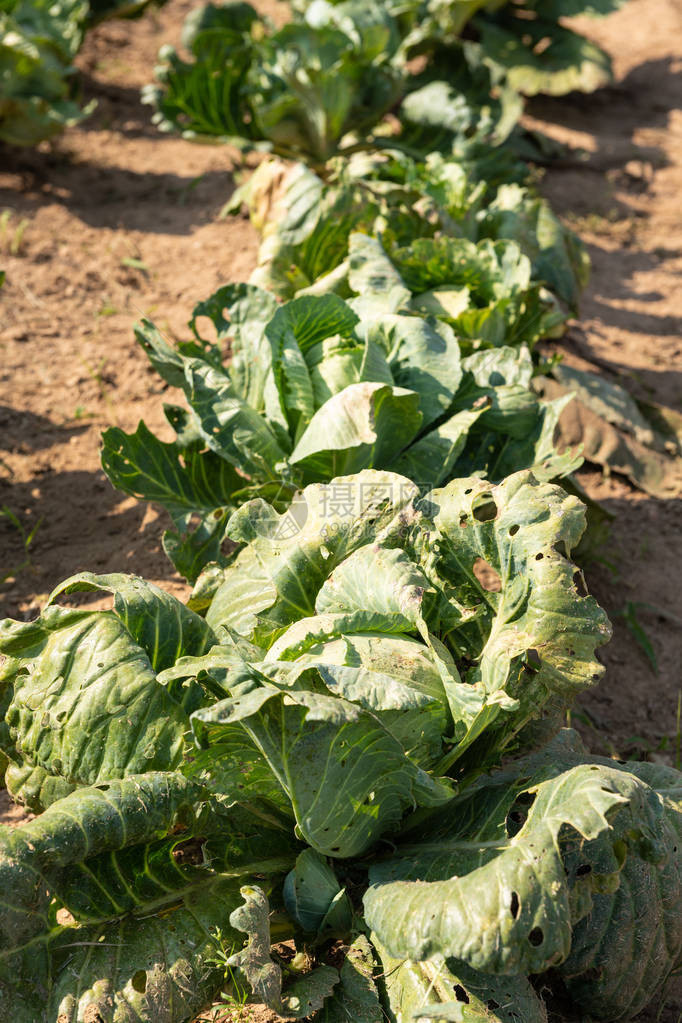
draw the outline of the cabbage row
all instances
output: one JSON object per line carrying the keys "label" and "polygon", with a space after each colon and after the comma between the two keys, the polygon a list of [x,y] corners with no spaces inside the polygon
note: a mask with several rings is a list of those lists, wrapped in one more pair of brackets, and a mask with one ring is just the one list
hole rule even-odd
{"label": "cabbage row", "polygon": [[[177,440],[162,442],[142,422],[133,435],[114,428],[104,435],[103,466],[115,487],[165,507],[174,522],[163,543],[176,569],[193,583],[208,562],[222,563],[227,519],[245,500],[262,495],[282,512],[302,485],[369,468],[400,472],[417,482],[422,493],[453,478],[479,474],[496,483],[519,469],[531,469],[542,481],[568,477],[582,462],[577,449],[558,452],[553,441],[560,414],[572,394],[542,399],[535,377],[547,369],[533,353],[538,340],[559,336],[576,309],[589,266],[583,247],[528,184],[528,169],[503,142],[509,140],[521,107],[504,105],[498,75],[450,34],[444,35],[457,50],[447,55],[421,41],[428,56],[423,72],[410,72],[417,25],[431,33],[430,13],[401,14],[379,4],[313,4],[304,16],[273,34],[247,3],[202,7],[189,16],[182,41],[197,59],[190,65],[168,50],[160,85],[147,92],[163,128],[181,128],[187,137],[218,135],[246,147],[262,145],[296,160],[267,159],[232,199],[233,209],[245,203],[263,239],[251,284],[229,285],[196,306],[190,325],[193,339],[171,346],[149,321],[138,326],[137,339],[168,386],[183,390],[187,406],[165,406]],[[391,132],[382,115],[395,103],[402,128]],[[425,111],[444,120],[440,125],[422,122]]]}
{"label": "cabbage row", "polygon": [[[309,125],[316,119],[309,100],[328,109],[331,137],[358,125],[357,114],[371,126],[399,99],[407,62],[416,55],[439,53],[453,47],[463,53],[459,40],[465,28],[478,42],[466,45],[466,61],[486,77],[485,63],[495,81],[503,82],[508,106],[518,106],[517,95],[541,92],[559,94],[578,89],[589,92],[610,80],[610,60],[602,50],[559,23],[559,15],[579,13],[607,14],[623,0],[600,0],[557,5],[553,0],[533,0],[525,4],[444,3],[440,0],[333,4],[316,0],[292,4],[300,23],[264,37],[255,11],[246,3],[211,6],[191,19],[202,37],[194,50],[199,62],[192,68],[173,57],[172,94],[163,105],[167,117],[192,133],[241,135],[288,140],[287,123],[300,117],[300,111],[291,116],[291,86],[300,69],[291,65],[290,48],[300,46],[309,70],[317,70],[319,80],[298,93]],[[0,140],[16,145],[34,145],[87,115],[74,100],[73,61],[87,28],[110,16],[135,17],[149,4],[149,0],[3,0],[0,4]],[[254,128],[245,129],[254,111],[258,111]],[[344,87],[334,89],[333,82],[341,77]],[[217,71],[223,78],[220,82],[212,81]]]}
{"label": "cabbage row", "polygon": [[[9,795],[37,815],[18,829],[0,828],[0,1019],[28,1023],[188,1023],[221,993],[265,1002],[285,1018],[330,1023],[434,1022],[546,1023],[548,1010],[618,1021],[639,1013],[682,966],[682,781],[673,768],[592,757],[562,724],[572,702],[602,676],[596,653],[611,628],[572,560],[585,528],[585,506],[569,490],[582,454],[555,446],[555,425],[572,394],[554,394],[536,343],[559,332],[576,307],[587,267],[581,245],[530,187],[511,143],[501,149],[492,136],[514,91],[483,45],[517,16],[468,4],[314,4],[272,36],[247,4],[209,7],[192,16],[186,42],[197,58],[191,66],[172,55],[158,109],[210,121],[219,109],[222,135],[268,146],[297,161],[264,163],[238,194],[264,236],[254,280],[226,286],[194,308],[189,339],[173,345],[147,320],[136,334],[153,367],[186,401],[164,407],[177,439],[162,442],[142,422],[133,435],[111,428],[103,438],[103,464],[112,481],[129,494],[164,505],[173,520],[163,546],[194,589],[185,604],[137,576],[79,574],[58,585],[35,622],[0,621],[0,767]],[[397,132],[369,135],[367,126],[396,103],[400,55],[424,59],[422,74],[453,67],[488,99],[478,104],[433,74],[402,99]],[[103,591],[114,596],[110,610],[92,610],[70,596]],[[451,119],[429,127],[409,110]]]}
{"label": "cabbage row", "polygon": [[[246,2],[199,7],[188,19],[181,39],[189,60],[167,46],[161,52],[156,84],[144,90],[160,129],[198,140],[227,142],[243,150],[267,151],[272,156],[232,198],[226,211],[245,204],[263,240],[253,281],[283,299],[331,293],[355,302],[360,313],[419,311],[447,321],[465,342],[485,347],[534,342],[560,334],[567,315],[575,315],[588,263],[580,244],[532,189],[527,161],[548,162],[558,147],[547,138],[522,128],[519,121],[525,95],[595,89],[609,79],[607,55],[559,22],[560,16],[609,13],[618,3],[457,3],[446,0],[299,2],[293,4],[293,21],[277,31]],[[583,443],[585,456],[660,498],[677,493],[682,475],[682,427],[675,411],[635,400],[617,383],[554,363],[550,378],[534,385],[549,397],[575,395],[561,428],[566,441]],[[504,264],[504,283],[491,280],[491,260]],[[492,250],[489,241],[516,244]]]}

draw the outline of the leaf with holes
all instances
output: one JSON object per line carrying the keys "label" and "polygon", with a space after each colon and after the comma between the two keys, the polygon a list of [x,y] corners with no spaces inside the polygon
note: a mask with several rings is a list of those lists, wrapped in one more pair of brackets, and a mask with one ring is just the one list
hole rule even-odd
{"label": "leaf with holes", "polygon": [[[4,620],[0,626],[0,649],[7,657],[0,676],[0,699],[5,718],[0,730],[0,745],[13,766],[12,788],[35,808],[73,788],[151,770],[167,770],[177,767],[182,758],[190,712],[200,705],[203,691],[195,686],[163,686],[156,676],[184,655],[206,653],[217,639],[207,623],[172,596],[137,577],[121,575],[99,576],[86,572],[67,580],[54,591],[40,617],[32,623]],[[60,594],[103,590],[115,593],[114,610],[102,611],[61,607],[54,602]]]}
{"label": "leaf with holes", "polygon": [[[487,975],[536,974],[557,966],[593,1012],[601,995],[600,1014],[609,1019],[642,1005],[651,989],[645,987],[647,974],[659,985],[679,964],[682,947],[679,913],[680,896],[678,838],[681,818],[677,787],[668,796],[666,786],[680,784],[677,771],[663,780],[644,765],[620,765],[575,751],[563,736],[545,750],[473,785],[416,836],[407,836],[392,858],[372,866],[369,887],[364,899],[366,920],[391,957],[433,963],[433,957],[449,957]],[[636,940],[638,966],[631,977],[631,963],[620,955],[608,957],[608,976],[604,967],[607,946],[617,943],[634,898],[636,908],[628,923],[631,943]],[[649,889],[637,884],[658,870],[666,887],[649,904]]]}
{"label": "leaf with holes", "polygon": [[177,773],[149,772],[74,792],[55,803],[40,816],[16,829],[0,828],[0,870],[5,903],[1,928],[0,1005],[3,1017],[25,1023],[49,1023],[56,1019],[72,1022],[95,1017],[138,1023],[178,1023],[199,1011],[212,999],[221,976],[213,961],[217,949],[216,928],[220,927],[223,939],[237,947],[240,935],[225,926],[231,910],[239,904],[239,877],[281,877],[295,857],[294,844],[281,834],[256,825],[250,835],[244,832],[242,819],[219,810],[202,787]]}

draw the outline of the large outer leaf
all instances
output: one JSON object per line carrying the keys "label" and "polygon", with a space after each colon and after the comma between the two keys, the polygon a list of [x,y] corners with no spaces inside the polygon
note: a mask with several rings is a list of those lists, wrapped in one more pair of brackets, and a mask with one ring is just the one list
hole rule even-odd
{"label": "large outer leaf", "polygon": [[[216,827],[214,815],[202,812],[203,789],[178,774],[149,773],[77,791],[19,829],[0,828],[0,869],[4,906],[1,924],[0,997],[1,1017],[23,1023],[76,1023],[96,1016],[110,1023],[181,1023],[209,1002],[222,977],[208,961],[218,946],[210,931],[220,926],[225,941],[239,941],[226,922],[239,897],[236,879],[254,870],[264,875],[283,872],[292,861],[291,845],[279,834],[274,844],[266,831],[252,844],[242,836],[233,841],[227,820],[221,858],[201,858],[202,839],[192,840],[206,825]],[[72,915],[69,924],[57,920],[60,907]]]}
{"label": "large outer leaf", "polygon": [[247,481],[236,473],[231,464],[211,451],[198,451],[183,452],[178,443],[161,442],[141,420],[135,433],[127,434],[118,427],[112,427],[103,432],[102,465],[111,482],[120,490],[142,500],[157,502],[165,507],[176,524],[183,527],[193,514],[210,516],[216,509],[233,503],[235,491],[242,489]]}
{"label": "large outer leaf", "polygon": [[[513,88],[526,95],[546,94],[561,95],[577,90],[590,93],[611,82],[612,75],[610,58],[598,45],[560,24],[538,18],[533,20],[519,19],[505,12],[491,20],[478,16],[475,22],[487,60],[500,65],[506,70],[509,83]],[[550,44],[540,50],[539,43],[548,38]]]}
{"label": "large outer leaf", "polygon": [[382,984],[389,1007],[390,1019],[396,1023],[410,1023],[418,1018],[440,1023],[451,1021],[458,1023],[546,1023],[547,1013],[543,1003],[524,976],[500,977],[482,974],[452,960],[446,961],[441,955],[419,962],[396,959],[390,955],[373,934],[372,941],[380,956],[383,970]]}
{"label": "large outer leaf", "polygon": [[562,365],[552,372],[558,381],[544,378],[540,383],[543,394],[550,396],[572,394],[576,397],[568,406],[559,423],[560,436],[565,443],[582,443],[586,459],[628,476],[632,482],[646,492],[665,500],[682,492],[682,449],[675,431],[666,424],[666,416],[675,415],[669,410],[642,406],[651,416],[651,421],[643,415],[639,404],[620,386],[599,375]]}
{"label": "large outer leaf", "polygon": [[[577,543],[584,529],[584,509],[578,500],[556,486],[538,483],[530,473],[517,473],[495,488],[478,479],[455,481],[427,495],[419,509],[434,524],[426,542],[417,534],[414,542],[422,544],[421,564],[434,583],[477,614],[463,619],[449,638],[450,645],[476,661],[465,678],[482,696],[503,693],[519,702],[513,714],[500,719],[497,726],[507,733],[506,742],[531,717],[543,710],[550,713],[567,705],[580,690],[592,684],[604,670],[595,659],[594,650],[611,636],[608,620],[593,598],[579,596],[573,578],[576,568],[556,549],[561,545],[568,554]],[[462,751],[476,736],[480,724],[489,725],[501,709],[488,706],[482,718],[471,720]],[[474,571],[477,564],[487,565],[496,575],[485,584]]]}
{"label": "large outer leaf", "polygon": [[[626,765],[622,768],[656,790],[662,809],[652,818],[635,803],[615,819],[616,842],[610,835],[583,846],[576,841],[568,844],[563,858],[570,878],[577,891],[593,877],[591,906],[574,924],[570,957],[558,968],[572,998],[583,1010],[603,1019],[630,1018],[646,1007],[656,992],[663,990],[671,973],[679,970],[682,960],[682,778],[677,770],[647,763]],[[600,884],[600,879],[618,876],[619,884]]]}
{"label": "large outer leaf", "polygon": [[198,711],[191,718],[198,743],[206,747],[221,742],[221,733],[239,723],[263,755],[266,762],[291,801],[300,835],[319,853],[337,858],[348,858],[362,854],[384,833],[396,828],[407,809],[416,805],[434,806],[447,801],[450,790],[416,767],[406,756],[400,744],[375,716],[344,700],[334,697],[296,690],[281,692],[269,685]]}
{"label": "large outer leaf", "polygon": [[62,967],[52,980],[53,987],[43,1016],[36,1016],[36,1001],[29,1002],[25,1015],[7,1017],[18,1023],[81,1023],[92,1018],[112,1023],[183,1023],[211,1004],[221,990],[222,970],[214,966],[219,947],[216,937],[218,929],[226,941],[237,942],[239,937],[227,924],[230,912],[239,899],[238,882],[218,880],[182,895],[181,900],[162,915],[142,919],[127,917],[109,924],[77,929],[76,933],[63,933],[51,946],[52,958]]}
{"label": "large outer leaf", "polygon": [[285,450],[280,446],[281,436],[277,436],[264,418],[237,394],[230,380],[223,372],[215,370],[199,359],[186,359],[185,364],[185,391],[187,399],[197,417],[203,439],[210,449],[237,468],[248,478],[252,477],[258,482],[277,478],[276,467],[286,459]]}
{"label": "large outer leaf", "polygon": [[4,678],[12,693],[6,717],[11,745],[7,749],[8,754],[78,784],[90,784],[142,770],[174,768],[181,757],[188,720],[184,711],[156,681],[155,674],[144,651],[136,644],[120,620],[111,613],[86,614],[48,607],[36,624],[6,622],[3,629],[2,651],[16,654],[5,667]]}
{"label": "large outer leaf", "polygon": [[[680,810],[625,766],[575,753],[557,740],[540,755],[522,760],[505,772],[479,783],[469,793],[455,799],[431,826],[420,828],[420,840],[400,850],[395,859],[372,867],[365,905],[367,920],[392,955],[422,960],[439,954],[453,957],[487,973],[506,974],[541,972],[568,959],[575,927],[572,971],[585,1005],[596,992],[614,997],[631,968],[629,958],[612,957],[609,978],[589,970],[580,953],[581,944],[591,967],[595,964],[595,940],[605,948],[630,939],[641,960],[624,1001],[632,1005],[632,989],[643,979],[661,981],[679,964],[682,947],[679,834]],[[635,883],[656,864],[662,888],[654,893]],[[629,919],[615,911],[622,885],[624,904],[635,902]],[[608,1018],[619,1013],[603,999],[602,1012]]]}
{"label": "large outer leaf", "polygon": [[219,342],[230,341],[231,357],[229,369],[230,377],[237,394],[253,407],[260,410],[264,407],[264,394],[265,382],[270,366],[270,347],[265,336],[265,328],[277,310],[277,302],[271,294],[249,284],[238,283],[222,287],[206,300],[196,305],[189,325],[197,337],[202,340],[199,331],[199,322],[204,316],[213,322]]}
{"label": "large outer leaf", "polygon": [[[0,626],[0,648],[8,657],[0,681],[0,693],[4,690],[5,722],[0,738],[9,757],[23,767],[45,772],[72,784],[87,785],[147,770],[164,770],[178,765],[182,753],[189,712],[196,704],[197,690],[192,687],[171,692],[156,681],[156,672],[168,667],[181,655],[205,653],[216,639],[206,623],[174,598],[138,578],[118,575],[100,577],[85,573],[64,582],[52,597],[63,591],[109,589],[116,594],[114,612],[65,609],[49,603],[38,620],[30,624],[5,620]],[[35,792],[36,802],[48,793],[42,773],[25,792]]]}
{"label": "large outer leaf", "polygon": [[122,574],[98,575],[84,571],[61,583],[49,597],[48,604],[53,602],[60,595],[86,591],[107,591],[114,594],[114,610],[135,642],[145,651],[155,672],[160,672],[173,665],[179,657],[190,654],[198,656],[208,651],[217,638],[206,622],[173,596],[139,577]]}
{"label": "large outer leaf", "polygon": [[436,320],[396,316],[386,316],[368,326],[367,336],[381,345],[387,353],[394,381],[400,387],[406,388],[419,394],[424,426],[431,424],[449,410],[459,387],[462,377],[459,343],[449,326]]}

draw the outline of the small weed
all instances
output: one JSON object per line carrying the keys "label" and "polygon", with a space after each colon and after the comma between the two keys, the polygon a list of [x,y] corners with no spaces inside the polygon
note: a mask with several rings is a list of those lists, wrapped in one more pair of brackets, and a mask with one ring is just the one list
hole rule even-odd
{"label": "small weed", "polygon": [[0,509],[0,516],[9,521],[9,522],[19,534],[23,546],[24,554],[24,558],[19,565],[13,566],[6,572],[0,576],[0,585],[5,583],[10,579],[16,579],[17,576],[31,565],[31,560],[30,547],[42,522],[42,517],[28,532],[19,518],[8,507],[3,505]]}
{"label": "small weed", "polygon": [[191,181],[177,189],[177,204],[183,206],[187,203],[192,193],[206,176],[202,173],[191,180]]}
{"label": "small weed", "polygon": [[249,991],[240,981],[238,976],[228,963],[234,951],[233,945],[228,945],[220,928],[216,928],[213,934],[216,946],[213,956],[207,958],[207,964],[222,970],[225,990],[221,991],[220,1000],[216,1002],[205,1018],[208,1023],[251,1023],[253,1016],[251,1008],[247,1003]]}
{"label": "small weed", "polygon": [[[682,766],[682,689],[678,693],[676,713],[676,726],[674,735],[665,735],[657,739],[648,738],[637,735],[629,736],[625,741],[626,755],[628,759],[635,757],[639,759],[653,760],[672,764],[678,772]],[[665,754],[664,758],[661,754]]]}
{"label": "small weed", "polygon": [[0,216],[0,250],[13,256],[17,256],[21,254],[22,245],[25,233],[31,221],[26,218],[21,219],[16,226],[12,223],[13,213],[11,209],[5,209]]}
{"label": "small weed", "polygon": [[625,623],[631,634],[647,658],[653,670],[654,674],[658,675],[659,671],[657,659],[653,645],[648,634],[638,618],[638,612],[642,609],[647,608],[649,605],[644,604],[637,602],[628,601],[622,611],[617,614],[624,619]]}
{"label": "small weed", "polygon": [[150,275],[150,268],[145,262],[138,258],[134,257],[128,257],[121,259],[121,266],[141,271],[146,275]]}
{"label": "small weed", "polygon": [[94,414],[90,412],[83,406],[77,405],[75,409],[73,414],[72,419],[76,421],[88,418],[92,418]]}
{"label": "small weed", "polygon": [[109,299],[105,297],[101,306],[96,314],[99,317],[106,317],[114,315],[119,311],[117,309]]}

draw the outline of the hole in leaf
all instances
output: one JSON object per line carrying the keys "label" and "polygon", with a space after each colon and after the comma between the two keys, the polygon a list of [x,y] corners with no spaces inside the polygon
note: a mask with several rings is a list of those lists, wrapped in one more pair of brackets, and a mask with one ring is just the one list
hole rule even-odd
{"label": "hole in leaf", "polygon": [[544,554],[541,552],[535,556],[535,560],[538,561],[542,560],[544,558]]}
{"label": "hole in leaf", "polygon": [[199,866],[204,863],[203,846],[204,839],[199,838],[193,838],[178,844],[172,851],[173,860],[178,864]]}
{"label": "hole in leaf", "polygon": [[484,590],[491,592],[500,592],[502,587],[501,580],[498,572],[485,559],[478,557],[474,562],[472,570],[477,580]]}
{"label": "hole in leaf", "polygon": [[529,934],[528,939],[530,943],[533,947],[539,947],[543,943],[544,939],[544,935],[542,929],[539,927],[534,927]]}
{"label": "hole in leaf", "polygon": [[458,1002],[465,1004],[469,1004],[470,1000],[463,986],[457,983],[454,988],[455,997]]}
{"label": "hole in leaf", "polygon": [[475,519],[480,522],[484,522],[491,521],[496,518],[498,511],[497,506],[491,494],[483,494],[477,497],[474,502],[473,514]]}
{"label": "hole in leaf", "polygon": [[577,877],[581,877],[586,876],[590,874],[592,870],[591,864],[582,864],[577,868],[575,873]]}
{"label": "hole in leaf", "polygon": [[147,975],[145,970],[138,970],[132,976],[131,983],[134,990],[140,993],[145,993],[147,984]]}
{"label": "hole in leaf", "polygon": [[500,1008],[499,1004],[494,999],[490,999],[485,1003],[488,1010],[492,1012],[496,1012]]}
{"label": "hole in leaf", "polygon": [[513,918],[516,919],[518,918],[519,912],[520,907],[518,894],[514,891],[511,896],[510,905],[510,911]]}
{"label": "hole in leaf", "polygon": [[505,822],[505,828],[509,838],[515,837],[526,823],[529,811],[535,799],[535,794],[526,792],[522,792],[517,798],[510,809]]}
{"label": "hole in leaf", "polygon": [[509,534],[510,536],[514,536],[518,533],[520,526],[516,524],[511,526],[509,530]]}
{"label": "hole in leaf", "polygon": [[527,649],[524,660],[524,670],[534,673],[540,670],[541,666],[541,660],[538,651],[532,648],[528,650]]}

